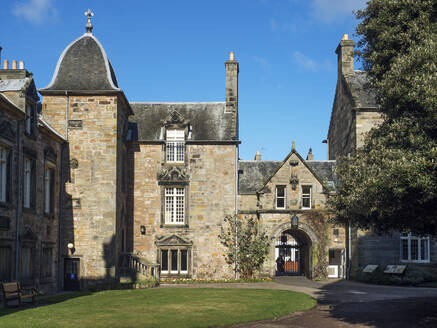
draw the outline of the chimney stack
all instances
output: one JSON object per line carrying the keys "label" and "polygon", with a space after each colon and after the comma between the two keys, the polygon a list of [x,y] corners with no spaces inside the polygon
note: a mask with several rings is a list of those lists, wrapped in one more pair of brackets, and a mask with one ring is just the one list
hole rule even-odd
{"label": "chimney stack", "polygon": [[254,160],[259,161],[261,160],[261,155],[258,150],[257,152],[256,150],[256,153],[254,159]]}
{"label": "chimney stack", "polygon": [[16,60],[12,60],[12,69],[15,70],[17,69],[17,61]]}
{"label": "chimney stack", "polygon": [[239,63],[235,59],[234,52],[230,52],[229,60],[225,62],[226,74],[226,106],[225,113],[232,113],[233,117],[232,132],[234,139],[237,140],[238,138],[238,85]]}
{"label": "chimney stack", "polygon": [[3,63],[3,69],[7,70],[8,68],[8,64],[9,66],[8,60],[4,60]]}
{"label": "chimney stack", "polygon": [[307,155],[306,160],[310,160],[308,161],[314,160],[314,155],[312,153],[312,147],[311,149],[310,147]]}
{"label": "chimney stack", "polygon": [[338,57],[338,76],[340,77],[342,73],[345,76],[354,74],[354,50],[355,42],[348,39],[348,34],[344,34],[335,52]]}

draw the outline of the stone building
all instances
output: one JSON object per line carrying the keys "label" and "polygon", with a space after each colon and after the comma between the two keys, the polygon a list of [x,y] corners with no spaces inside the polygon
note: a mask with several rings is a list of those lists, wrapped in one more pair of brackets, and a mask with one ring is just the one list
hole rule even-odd
{"label": "stone building", "polygon": [[[373,94],[366,89],[367,76],[366,72],[354,70],[353,54],[355,43],[345,34],[336,51],[338,58],[338,77],[328,134],[328,151],[330,160],[341,160],[341,156],[352,156],[357,148],[363,144],[365,134],[373,127],[380,123],[383,119]],[[437,241],[429,237],[423,238],[409,234],[401,234],[397,232],[381,236],[368,231],[357,230],[347,227],[347,247],[348,271],[352,278],[368,264],[381,266],[401,264],[410,264],[426,266],[437,263]]]}
{"label": "stone building", "polygon": [[3,67],[0,71],[0,281],[20,280],[23,285],[32,285],[48,292],[56,292],[58,277],[58,245],[59,235],[58,226],[59,205],[58,198],[61,182],[60,172],[61,164],[61,149],[65,141],[38,113],[38,96],[32,74],[24,68],[24,63],[20,62],[18,68],[16,60],[12,61],[12,68],[5,59]]}
{"label": "stone building", "polygon": [[[261,275],[300,274],[313,277],[317,262],[328,264],[332,278],[344,275],[345,233],[343,228],[324,224],[328,214],[324,209],[327,197],[335,190],[334,161],[316,161],[310,151],[305,161],[293,146],[283,161],[263,161],[258,153],[254,161],[240,160],[238,156],[238,86],[239,64],[232,52],[225,64],[225,96],[222,102],[163,103],[159,102],[129,102],[118,84],[114,70],[103,47],[92,32],[93,26],[88,18],[86,33],[69,44],[61,54],[49,85],[38,90],[43,99],[40,105],[32,75],[23,68],[0,70],[1,125],[8,128],[0,129],[1,170],[6,172],[1,191],[0,214],[0,272],[2,280],[17,279],[50,291],[56,289],[76,289],[90,284],[107,283],[126,278],[142,279],[141,274],[180,277],[224,279],[234,277],[234,267],[225,263],[224,256],[225,251],[218,238],[226,215],[254,216],[270,239],[269,255],[261,271]],[[275,262],[278,257],[284,257],[284,270],[279,270]],[[339,135],[339,129],[333,127],[330,135]],[[297,217],[300,224],[291,225]]]}
{"label": "stone building", "polygon": [[[273,276],[277,274],[291,274],[304,275],[310,278],[314,277],[315,262],[321,260],[317,257],[325,252],[329,265],[329,277],[342,277],[344,272],[345,236],[343,228],[334,226],[321,220],[321,216],[314,216],[314,210],[328,218],[329,214],[324,210],[327,198],[334,190],[336,181],[334,173],[335,161],[326,161],[314,160],[310,149],[305,161],[297,151],[293,143],[291,151],[283,161],[262,161],[259,152],[253,161],[239,160],[239,206],[238,211],[240,219],[246,216],[255,216],[270,238],[271,242],[267,259],[262,269],[262,275]],[[279,272],[275,262],[281,254],[284,258],[285,262],[284,272]],[[292,225],[293,217],[299,219],[297,227]]]}

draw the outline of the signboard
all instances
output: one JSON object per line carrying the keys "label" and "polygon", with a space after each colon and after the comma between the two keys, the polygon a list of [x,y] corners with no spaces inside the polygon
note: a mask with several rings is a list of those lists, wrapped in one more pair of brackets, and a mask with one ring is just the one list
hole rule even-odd
{"label": "signboard", "polygon": [[406,265],[387,265],[384,271],[384,273],[395,274],[401,274],[405,271],[406,267]]}
{"label": "signboard", "polygon": [[363,270],[363,272],[367,273],[371,273],[375,271],[378,267],[380,265],[367,265]]}

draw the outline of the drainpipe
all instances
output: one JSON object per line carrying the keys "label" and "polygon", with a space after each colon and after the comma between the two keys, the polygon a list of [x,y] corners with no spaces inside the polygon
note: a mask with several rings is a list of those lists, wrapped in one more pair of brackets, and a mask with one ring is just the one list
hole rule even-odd
{"label": "drainpipe", "polygon": [[24,120],[19,120],[17,123],[17,159],[18,157],[17,166],[17,180],[16,211],[16,223],[15,227],[16,231],[15,242],[15,280],[19,281],[19,273],[20,269],[19,265],[20,259],[20,243],[19,236],[20,224],[22,213],[22,171],[23,155],[22,148],[21,123],[26,121]]}
{"label": "drainpipe", "polygon": [[62,218],[64,186],[64,155],[65,147],[67,144],[65,141],[61,146],[61,151],[59,179],[59,189],[58,212],[58,277],[57,288],[58,292],[62,290],[63,286],[62,285],[63,281],[62,254]]}
{"label": "drainpipe", "polygon": [[69,112],[69,98],[68,93],[69,92],[65,91],[66,102],[65,115],[65,138],[68,143],[68,130]]}
{"label": "drainpipe", "polygon": [[349,222],[347,227],[348,231],[348,245],[347,260],[346,277],[347,281],[348,280],[350,279],[351,261],[351,252],[352,254],[351,245],[351,227]]}
{"label": "drainpipe", "polygon": [[237,248],[238,246],[238,225],[237,227],[238,219],[238,162],[239,152],[238,143],[236,146],[235,167],[236,168],[235,172],[235,279],[238,279],[238,262],[237,258],[238,252]]}

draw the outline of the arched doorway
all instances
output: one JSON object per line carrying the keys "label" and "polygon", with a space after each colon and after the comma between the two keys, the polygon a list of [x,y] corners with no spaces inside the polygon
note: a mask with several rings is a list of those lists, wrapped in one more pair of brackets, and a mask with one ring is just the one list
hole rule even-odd
{"label": "arched doorway", "polygon": [[311,263],[312,242],[308,235],[304,231],[295,229],[287,229],[278,235],[275,241],[275,251],[276,271],[276,275],[304,275],[311,279],[312,274]]}

